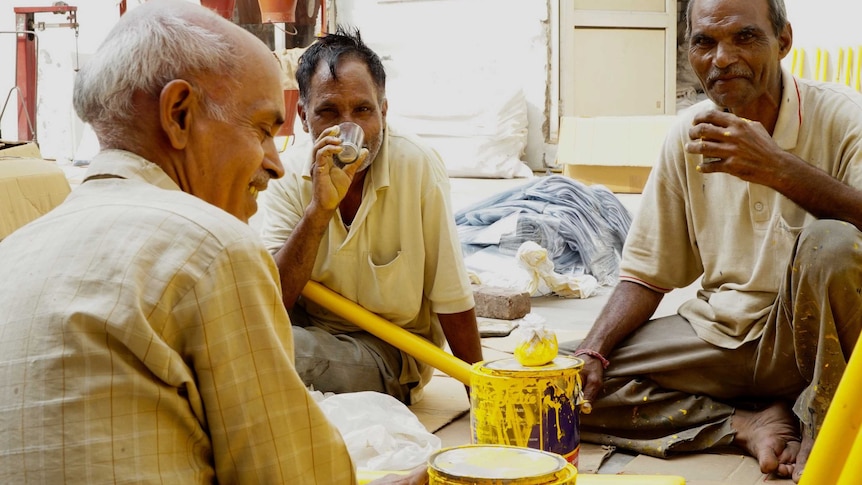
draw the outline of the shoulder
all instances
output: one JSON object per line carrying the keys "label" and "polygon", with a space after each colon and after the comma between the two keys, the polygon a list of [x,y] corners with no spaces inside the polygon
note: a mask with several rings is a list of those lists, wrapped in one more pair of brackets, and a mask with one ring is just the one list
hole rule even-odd
{"label": "shoulder", "polygon": [[390,165],[400,173],[411,173],[433,179],[435,181],[448,180],[445,164],[439,154],[429,144],[413,133],[402,131],[387,123],[388,148]]}
{"label": "shoulder", "polygon": [[862,124],[862,94],[847,86],[837,83],[830,83],[806,79],[794,78],[799,89],[800,102],[803,110],[803,116],[813,118],[815,122],[827,119],[833,119],[837,116],[845,119],[854,126]]}
{"label": "shoulder", "polygon": [[[238,243],[253,245],[257,240],[257,236],[249,226],[231,214],[197,197],[182,191],[165,189],[135,180],[108,179],[88,182],[75,190],[69,200],[69,210],[86,210],[107,215],[105,219],[116,225],[123,223],[150,233],[174,234],[174,239],[182,238],[188,241],[200,241],[207,240],[219,247],[231,247]],[[122,214],[122,218],[109,216],[113,214]]]}

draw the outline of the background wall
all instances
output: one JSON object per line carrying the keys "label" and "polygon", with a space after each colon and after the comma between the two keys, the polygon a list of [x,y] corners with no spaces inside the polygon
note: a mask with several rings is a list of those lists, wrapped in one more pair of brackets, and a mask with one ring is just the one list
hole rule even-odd
{"label": "background wall", "polygon": [[[83,128],[72,107],[72,85],[77,65],[85,60],[87,53],[93,52],[119,18],[119,11],[116,0],[67,0],[68,5],[78,6],[79,33],[77,40],[73,28],[49,28],[38,33],[37,135],[44,158],[53,159],[71,159],[81,136]],[[0,34],[0,93],[3,101],[16,83],[16,34]],[[0,5],[0,31],[7,32],[16,30],[13,7],[51,6],[54,2],[47,0],[1,0]],[[14,93],[0,122],[0,133],[4,139],[18,140],[17,104]],[[65,15],[36,14],[36,20],[48,23],[67,23]],[[135,0],[129,4],[136,4]]]}
{"label": "background wall", "polygon": [[[826,75],[823,80],[844,82],[842,72],[840,80],[835,76],[839,74],[838,65],[839,52],[843,47],[846,60],[847,48],[852,48],[855,56],[862,50],[862,29],[859,24],[862,19],[862,2],[855,0],[785,0],[789,17],[794,33],[794,47],[805,51],[803,62],[803,77],[816,78],[816,52],[818,48],[828,52]],[[851,71],[855,74],[858,70],[856,62],[861,58],[855,57]],[[792,54],[784,60],[789,67],[792,62]]]}
{"label": "background wall", "polygon": [[[526,101],[528,124],[527,142],[523,159],[532,170],[542,170],[554,160],[556,141],[547,126],[557,104],[554,93],[556,78],[556,14],[559,4],[570,0],[335,0],[337,21],[360,27],[364,37],[383,57],[389,71],[391,103],[408,103],[412,100],[482,100],[489,102],[519,89]],[[83,62],[102,40],[119,17],[118,0],[66,0],[69,4],[78,6],[79,36],[76,43],[74,32],[67,28],[49,29],[39,34],[38,134],[44,157],[72,159],[83,130],[71,107],[71,89],[77,62]],[[813,72],[814,48],[831,49],[830,64],[837,60],[837,49],[844,46],[862,47],[862,29],[857,25],[862,16],[862,3],[857,0],[786,0],[789,17],[794,27],[795,45],[806,49],[806,73]],[[0,33],[0,94],[3,100],[15,83],[15,35]],[[3,0],[0,6],[0,31],[15,30],[13,6],[43,6],[52,4],[46,0]],[[11,101],[0,123],[0,133],[4,138],[17,139],[17,104]],[[36,19],[51,23],[64,21],[63,16],[42,14]],[[140,0],[128,0],[129,10],[139,4]]]}
{"label": "background wall", "polygon": [[[528,123],[526,146],[523,158],[532,169],[541,169],[545,160],[547,120],[551,25],[548,0],[338,0],[335,15],[339,22],[359,27],[365,40],[383,57],[390,77],[387,83],[391,110],[397,111],[402,107],[415,112],[418,108],[435,111],[433,104],[448,106],[456,105],[480,107],[483,102],[490,110],[520,93],[525,97]],[[463,114],[456,108],[453,114]],[[469,129],[468,122],[461,129]]]}

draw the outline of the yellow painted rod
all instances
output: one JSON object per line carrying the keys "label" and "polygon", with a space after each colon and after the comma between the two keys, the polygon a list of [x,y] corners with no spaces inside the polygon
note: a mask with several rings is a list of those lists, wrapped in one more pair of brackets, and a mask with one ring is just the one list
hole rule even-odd
{"label": "yellow painted rod", "polygon": [[837,388],[804,470],[799,485],[839,484],[838,478],[851,461],[858,460],[858,456],[851,455],[850,451],[862,430],[862,410],[859,406],[859,397],[862,393],[862,345],[857,344]]}
{"label": "yellow painted rod", "polygon": [[470,385],[471,366],[465,362],[442,349],[425,339],[407,331],[335,292],[315,281],[308,281],[301,294],[307,299],[328,309],[338,316],[347,320],[390,344],[467,385]]}
{"label": "yellow painted rod", "polygon": [[855,89],[858,91],[862,91],[862,79],[860,79],[860,73],[862,73],[862,45],[857,46],[857,53],[855,69]]}

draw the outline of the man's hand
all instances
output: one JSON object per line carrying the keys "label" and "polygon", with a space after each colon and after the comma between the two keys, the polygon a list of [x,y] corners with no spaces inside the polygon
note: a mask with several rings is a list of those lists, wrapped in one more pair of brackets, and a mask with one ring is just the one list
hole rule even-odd
{"label": "man's hand", "polygon": [[779,147],[766,129],[758,122],[739,117],[733,114],[719,111],[710,111],[696,115],[689,133],[691,140],[684,146],[687,153],[704,155],[704,161],[696,170],[705,173],[723,172],[739,178],[745,181],[768,187],[780,193],[818,219],[833,219],[846,221],[862,229],[862,192],[820,168]]}
{"label": "man's hand", "polygon": [[312,168],[313,194],[313,202],[325,211],[335,211],[346,194],[352,182],[357,169],[361,166],[368,155],[368,150],[363,147],[356,162],[340,167],[334,163],[333,159],[341,150],[341,139],[337,136],[339,129],[337,125],[323,131],[316,141],[313,149],[314,163]]}
{"label": "man's hand", "polygon": [[746,181],[768,186],[786,171],[787,155],[777,144],[766,129],[758,122],[739,117],[731,113],[713,110],[698,115],[694,118],[692,127],[689,131],[690,141],[685,145],[685,150],[690,153],[703,155],[704,163],[698,166],[697,170],[705,173],[724,172]]}
{"label": "man's hand", "polygon": [[585,363],[580,373],[583,389],[584,399],[591,402],[597,399],[602,391],[604,370],[602,363],[599,359],[591,356],[582,354],[577,357],[582,359]]}

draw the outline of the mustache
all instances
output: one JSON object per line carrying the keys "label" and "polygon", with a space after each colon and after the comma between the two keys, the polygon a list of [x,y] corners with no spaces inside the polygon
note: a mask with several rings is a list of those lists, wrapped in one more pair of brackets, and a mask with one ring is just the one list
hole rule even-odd
{"label": "mustache", "polygon": [[749,70],[741,66],[731,66],[723,69],[712,68],[707,75],[707,82],[712,83],[723,78],[735,77],[750,78],[754,74]]}
{"label": "mustache", "polygon": [[266,190],[269,181],[271,177],[266,171],[261,172],[263,173],[258,173],[252,180],[250,185],[255,187],[260,191]]}

